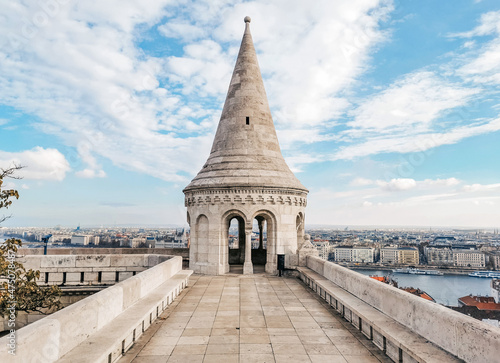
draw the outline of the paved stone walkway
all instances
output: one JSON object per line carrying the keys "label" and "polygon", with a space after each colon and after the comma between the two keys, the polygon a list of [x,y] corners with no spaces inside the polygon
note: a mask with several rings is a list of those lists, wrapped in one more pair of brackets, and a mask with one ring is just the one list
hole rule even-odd
{"label": "paved stone walkway", "polygon": [[320,362],[391,362],[374,345],[297,279],[270,276],[262,274],[248,276],[229,274],[222,276],[192,276],[188,287],[161,316],[138,340],[132,349],[121,359],[119,363],[184,362],[248,363],[283,362],[289,363]]}

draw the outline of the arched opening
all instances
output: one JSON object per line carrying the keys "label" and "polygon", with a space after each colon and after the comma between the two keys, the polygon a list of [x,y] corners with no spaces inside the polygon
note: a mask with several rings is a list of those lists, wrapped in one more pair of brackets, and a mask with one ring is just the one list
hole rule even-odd
{"label": "arched opening", "polygon": [[245,222],[244,218],[240,215],[234,214],[230,214],[226,219],[226,225],[227,245],[229,250],[228,255],[228,261],[229,265],[243,265],[245,258]]}
{"label": "arched opening", "polygon": [[[258,215],[253,219],[252,240],[252,261],[255,270],[255,266],[265,266],[267,261],[267,226],[268,224],[266,218],[262,215]],[[264,271],[264,268],[261,269]]]}
{"label": "arched opening", "polygon": [[254,223],[255,239],[254,249],[252,249],[252,261],[255,267],[257,266],[256,272],[260,272],[260,266],[265,266],[265,272],[275,274],[277,270],[277,225],[275,216],[270,210],[260,210],[254,214],[253,219],[257,223]]}

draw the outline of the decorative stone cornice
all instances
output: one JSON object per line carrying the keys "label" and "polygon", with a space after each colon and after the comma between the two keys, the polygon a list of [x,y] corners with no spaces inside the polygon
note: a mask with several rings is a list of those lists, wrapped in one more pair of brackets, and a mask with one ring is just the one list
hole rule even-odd
{"label": "decorative stone cornice", "polygon": [[215,205],[217,204],[240,205],[248,204],[253,205],[288,205],[301,206],[305,207],[307,203],[307,193],[300,191],[289,189],[257,188],[246,188],[238,189],[209,189],[185,192],[185,207],[204,205]]}

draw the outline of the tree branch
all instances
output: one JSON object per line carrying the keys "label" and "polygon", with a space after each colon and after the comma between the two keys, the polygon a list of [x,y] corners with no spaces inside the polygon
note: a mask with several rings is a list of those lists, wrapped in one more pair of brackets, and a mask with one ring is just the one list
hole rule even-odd
{"label": "tree branch", "polygon": [[19,164],[13,163],[13,166],[11,167],[6,169],[0,168],[0,179],[7,178],[7,177],[13,179],[22,179],[22,177],[18,176],[15,175],[16,172],[24,168],[25,167]]}

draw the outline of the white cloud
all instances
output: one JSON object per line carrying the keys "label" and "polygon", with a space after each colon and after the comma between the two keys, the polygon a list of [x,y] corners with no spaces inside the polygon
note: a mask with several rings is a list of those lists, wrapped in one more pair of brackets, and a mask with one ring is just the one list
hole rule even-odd
{"label": "white cloud", "polygon": [[[391,36],[380,27],[393,9],[392,1],[358,0],[347,2],[317,1],[314,6],[301,0],[268,2],[192,1],[154,0],[146,7],[140,0],[123,2],[111,0],[97,7],[89,3],[61,3],[51,11],[44,10],[39,3],[26,1],[6,4],[0,19],[0,33],[9,35],[0,39],[0,100],[42,121],[33,125],[41,131],[61,138],[64,144],[76,149],[82,165],[76,165],[78,177],[97,177],[106,175],[99,160],[108,159],[120,167],[149,174],[166,180],[184,183],[199,169],[209,152],[213,131],[218,119],[243,30],[243,16],[250,14],[252,31],[281,143],[293,170],[299,171],[303,165],[326,160],[348,159],[386,152],[404,153],[427,150],[440,145],[455,143],[467,137],[500,130],[500,120],[464,121],[437,127],[435,121],[458,107],[466,105],[479,89],[448,80],[439,71],[417,70],[404,76],[387,88],[360,102],[345,133],[339,135],[333,129],[341,123],[337,119],[353,108],[349,94],[358,77],[369,67],[370,55]],[[178,40],[174,50],[164,50],[162,58],[153,57],[137,47],[137,43],[150,36],[146,31],[158,25],[159,33]],[[349,141],[345,147],[333,153],[304,156],[298,145],[333,142],[340,137]],[[497,32],[494,13],[484,17],[480,26],[465,36],[470,37]],[[48,20],[41,26],[32,20],[45,12]],[[27,19],[29,24],[20,24],[17,19]]]}
{"label": "white cloud", "polygon": [[[352,180],[349,184],[351,186],[363,187],[374,186],[379,187],[380,191],[385,192],[415,191],[419,192],[423,191],[427,193],[431,190],[449,189],[462,183],[461,181],[454,177],[443,179],[427,179],[419,181],[411,178],[394,178],[388,181],[380,179],[376,180],[358,177]],[[373,198],[386,194],[378,192],[372,187],[368,189],[358,189],[347,192],[336,193],[334,197],[350,197],[364,195],[364,198]],[[465,185],[464,190],[468,187]]]}
{"label": "white cloud", "polygon": [[60,181],[64,179],[66,175],[66,173],[70,171],[70,166],[64,155],[57,150],[49,148],[45,149],[41,147],[36,147],[33,149],[20,152],[12,152],[0,151],[0,165],[5,169],[15,164],[24,166],[24,168],[19,171],[19,176],[28,180],[32,179],[39,180],[56,180]]}
{"label": "white cloud", "polygon": [[[209,40],[201,38],[184,48],[184,56],[169,59],[169,66],[174,74],[169,76],[172,81],[181,83],[186,94],[210,94],[223,96],[227,89],[227,84],[237,51],[243,25],[242,19],[245,15],[252,14],[252,32],[273,113],[284,149],[291,148],[292,144],[312,142],[329,138],[324,136],[318,137],[319,132],[331,126],[331,120],[341,114],[349,104],[346,99],[337,95],[352,85],[354,81],[365,69],[370,51],[378,44],[386,39],[386,34],[379,29],[380,24],[392,9],[391,2],[358,0],[350,3],[340,3],[323,0],[316,2],[314,7],[302,1],[291,1],[279,0],[271,3],[259,1],[235,4],[227,2],[214,3],[198,2],[185,14],[161,27],[168,35],[184,40],[193,39],[209,33],[216,42],[234,42],[226,49],[211,45]],[[180,33],[177,28],[187,29],[187,35]],[[306,129],[311,137],[300,135]],[[217,20],[210,19],[208,14],[213,14]]]}
{"label": "white cloud", "polygon": [[[120,167],[146,173],[168,180],[186,180],[178,173],[193,173],[207,153],[199,153],[200,149],[208,150],[207,137],[177,137],[176,133],[193,129],[193,118],[204,117],[211,112],[210,108],[203,109],[202,105],[182,102],[173,91],[160,85],[159,79],[163,76],[165,60],[147,56],[136,48],[137,26],[157,23],[166,12],[164,8],[170,1],[151,1],[146,8],[140,1],[119,2],[111,1],[98,7],[85,3],[67,3],[58,7],[43,26],[31,25],[34,35],[30,38],[24,37],[21,26],[15,19],[34,19],[41,10],[39,3],[10,4],[3,9],[6,19],[0,23],[0,33],[16,35],[22,39],[16,44],[11,42],[12,37],[0,39],[0,57],[2,61],[0,72],[0,97],[3,102],[27,113],[36,115],[42,121],[34,125],[40,131],[60,137],[65,144],[77,149],[79,161],[83,164],[78,175],[84,177],[103,177],[104,173],[96,159],[104,156]],[[197,131],[209,131],[214,124],[201,122]]]}
{"label": "white cloud", "polygon": [[390,191],[404,191],[412,189],[416,187],[417,186],[417,182],[413,179],[409,178],[396,178],[398,179],[393,179],[388,182],[380,181],[376,182],[383,190]]}
{"label": "white cloud", "polygon": [[[376,154],[393,152],[402,153],[423,152],[442,145],[447,145],[454,144],[466,138],[488,133],[495,132],[500,130],[500,119],[495,119],[463,126],[456,127],[444,132],[430,132],[413,135],[401,135],[379,136],[375,135],[366,141],[352,144],[341,149],[329,157],[332,160],[345,159],[349,159]],[[421,157],[426,158],[426,153],[423,153]]]}
{"label": "white cloud", "polygon": [[351,181],[350,185],[353,186],[363,186],[372,185],[376,182],[374,181],[369,179],[358,177]]}
{"label": "white cloud", "polygon": [[84,169],[84,170],[76,172],[75,175],[82,178],[94,178],[99,177],[97,178],[102,178],[106,176],[106,174],[103,170],[95,171],[97,170],[88,169]]}
{"label": "white cloud", "polygon": [[357,132],[382,133],[393,132],[420,132],[429,130],[430,124],[449,110],[466,104],[472,95],[477,93],[478,89],[470,89],[441,80],[432,72],[421,71],[406,75],[403,79],[396,82],[387,89],[364,101],[362,105],[353,112],[355,119],[347,124]]}
{"label": "white cloud", "polygon": [[[428,150],[444,145],[455,144],[466,138],[498,131],[500,130],[500,119],[495,117],[485,118],[475,118],[479,102],[497,91],[490,86],[500,84],[500,11],[483,14],[479,25],[471,31],[452,35],[452,37],[463,37],[468,39],[464,47],[453,54],[453,60],[438,66],[432,65],[405,75],[388,87],[361,100],[357,109],[349,112],[353,120],[347,123],[347,129],[341,132],[340,141],[347,143],[327,158],[331,160],[352,159],[382,153],[420,153],[419,157],[426,158]],[[486,35],[495,35],[492,40],[480,43],[469,39]]]}
{"label": "white cloud", "polygon": [[458,74],[468,80],[480,84],[486,84],[491,83],[496,85],[500,84],[500,11],[492,11],[482,15],[478,26],[472,30],[467,32],[452,34],[451,37],[462,37],[467,39],[489,35],[495,35],[495,38],[491,40],[477,49],[473,49],[468,55],[467,60],[464,65],[457,70]]}
{"label": "white cloud", "polygon": [[420,183],[424,184],[422,185],[431,186],[453,186],[457,185],[461,183],[461,181],[453,177],[445,179],[437,179],[433,180],[431,179],[427,179]]}
{"label": "white cloud", "polygon": [[158,31],[162,33],[165,37],[182,39],[184,41],[190,41],[201,38],[207,35],[205,30],[203,28],[195,26],[191,24],[185,20],[179,20],[175,19],[166,23],[158,27]]}
{"label": "white cloud", "polygon": [[[0,21],[0,33],[9,35],[0,39],[0,100],[42,121],[34,125],[41,131],[62,138],[63,143],[78,150],[79,176],[101,176],[105,174],[97,160],[105,157],[120,167],[149,174],[170,181],[187,182],[190,175],[196,173],[208,154],[211,140],[227,87],[243,30],[243,17],[249,14],[253,17],[252,30],[267,89],[278,127],[293,131],[283,136],[285,148],[293,149],[292,144],[330,140],[322,133],[331,126],[331,120],[342,113],[350,103],[339,94],[351,86],[356,78],[365,70],[371,51],[388,37],[379,27],[392,9],[391,1],[357,0],[346,3],[321,0],[312,5],[302,1],[250,2],[157,0],[148,2],[111,0],[97,7],[89,2],[54,2],[52,9],[44,9],[44,3],[26,1],[4,4]],[[144,31],[156,25],[163,35],[177,38],[183,50],[181,55],[176,48],[160,58],[153,57],[137,47],[143,36],[150,37]],[[43,24],[36,23],[39,17],[44,17]],[[304,137],[302,130],[313,130]]]}
{"label": "white cloud", "polygon": [[312,155],[302,154],[297,154],[299,155],[285,157],[285,160],[287,164],[294,173],[300,172],[302,171],[301,166],[305,164],[313,163],[321,161],[320,160],[320,158],[316,156]]}
{"label": "white cloud", "polygon": [[[418,226],[454,226],[497,227],[500,214],[498,207],[500,200],[500,183],[467,185],[461,186],[461,181],[455,178],[445,179],[427,179],[418,181],[413,179],[384,181],[373,179],[371,185],[378,185],[378,191],[372,187],[336,192],[326,188],[312,191],[308,198],[309,219],[313,220],[317,223],[340,225],[395,225]],[[390,185],[396,189],[392,190],[386,189]]]}
{"label": "white cloud", "polygon": [[469,38],[478,36],[482,36],[496,33],[500,35],[500,11],[492,11],[481,15],[480,23],[477,27],[470,31],[466,32],[451,34],[450,37],[458,37]]}
{"label": "white cloud", "polygon": [[469,80],[479,84],[486,83],[500,84],[500,38],[498,38],[483,47],[478,56],[466,64],[458,70],[458,74]]}
{"label": "white cloud", "polygon": [[471,193],[478,192],[482,192],[499,191],[500,189],[500,183],[490,184],[483,184],[475,183],[477,184],[465,185],[462,190],[468,193],[473,192]]}

